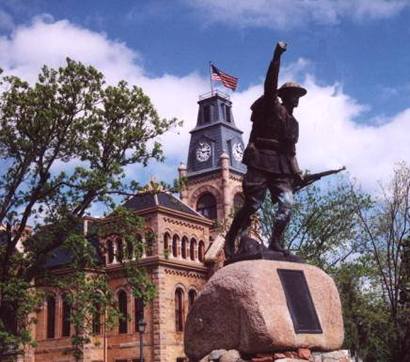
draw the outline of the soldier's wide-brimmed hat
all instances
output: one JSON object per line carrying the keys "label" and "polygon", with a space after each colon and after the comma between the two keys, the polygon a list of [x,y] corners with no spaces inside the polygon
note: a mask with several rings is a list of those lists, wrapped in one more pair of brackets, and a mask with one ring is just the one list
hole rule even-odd
{"label": "soldier's wide-brimmed hat", "polygon": [[307,92],[307,90],[299,84],[295,82],[286,82],[279,88],[278,93],[280,97],[286,94],[295,94],[299,97],[300,97],[304,96]]}

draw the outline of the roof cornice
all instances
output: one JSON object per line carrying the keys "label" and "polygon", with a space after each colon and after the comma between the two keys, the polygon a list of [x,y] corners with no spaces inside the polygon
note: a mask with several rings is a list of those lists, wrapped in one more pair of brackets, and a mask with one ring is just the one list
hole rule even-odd
{"label": "roof cornice", "polygon": [[144,215],[153,213],[158,212],[166,214],[170,216],[179,217],[187,219],[201,224],[210,227],[215,223],[213,221],[201,216],[196,216],[180,211],[172,209],[162,206],[158,206],[152,207],[140,210],[136,210],[134,211],[136,214],[141,216]]}

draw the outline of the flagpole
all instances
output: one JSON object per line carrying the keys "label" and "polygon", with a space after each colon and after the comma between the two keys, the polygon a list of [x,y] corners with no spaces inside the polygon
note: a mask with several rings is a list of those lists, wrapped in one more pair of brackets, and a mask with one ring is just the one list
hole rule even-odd
{"label": "flagpole", "polygon": [[209,61],[209,69],[210,81],[211,91],[211,95],[212,97],[214,92],[213,87],[212,76],[212,72],[211,67],[212,63],[213,62]]}

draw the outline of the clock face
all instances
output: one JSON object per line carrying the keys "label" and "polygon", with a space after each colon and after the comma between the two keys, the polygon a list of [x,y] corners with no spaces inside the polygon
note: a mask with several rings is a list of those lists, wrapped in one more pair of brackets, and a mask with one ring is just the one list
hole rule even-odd
{"label": "clock face", "polygon": [[236,161],[242,161],[244,149],[243,150],[243,145],[240,143],[235,143],[232,150],[233,156],[234,157]]}
{"label": "clock face", "polygon": [[207,161],[210,158],[211,154],[211,147],[208,143],[204,142],[199,142],[199,145],[197,146],[196,153],[196,157],[198,161],[203,162]]}

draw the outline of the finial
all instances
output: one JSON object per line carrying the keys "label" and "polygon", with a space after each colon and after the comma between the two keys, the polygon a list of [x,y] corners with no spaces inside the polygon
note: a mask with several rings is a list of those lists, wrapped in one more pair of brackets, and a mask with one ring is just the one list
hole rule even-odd
{"label": "finial", "polygon": [[164,190],[163,185],[157,182],[157,178],[154,176],[153,175],[150,179],[150,180],[147,185],[146,185],[141,189],[140,193],[152,193],[154,194],[165,191]]}

